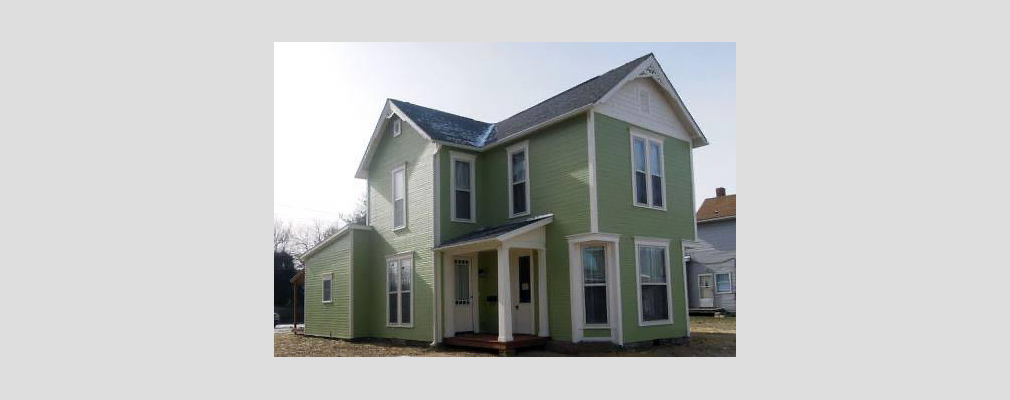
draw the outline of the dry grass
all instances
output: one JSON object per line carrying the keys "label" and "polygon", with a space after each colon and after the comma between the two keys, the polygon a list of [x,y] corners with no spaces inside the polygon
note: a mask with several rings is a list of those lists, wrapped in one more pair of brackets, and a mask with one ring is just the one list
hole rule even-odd
{"label": "dry grass", "polygon": [[[366,341],[352,342],[335,339],[311,337],[286,333],[275,335],[275,356],[314,357],[382,357],[405,356],[436,357],[453,357],[494,356],[495,353],[488,351],[475,351],[453,348],[435,348],[397,345],[379,341]],[[691,337],[689,345],[670,345],[656,346],[642,350],[629,350],[587,353],[582,353],[578,356],[602,357],[615,356],[627,357],[670,356],[703,356],[735,356],[735,318],[729,317],[725,318],[699,317],[691,317]],[[539,350],[520,350],[517,356],[546,357],[559,357],[568,355]]]}

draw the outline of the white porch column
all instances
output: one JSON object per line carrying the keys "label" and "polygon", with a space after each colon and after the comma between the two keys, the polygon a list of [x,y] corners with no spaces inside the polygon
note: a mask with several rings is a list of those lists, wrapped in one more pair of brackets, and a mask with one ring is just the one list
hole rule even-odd
{"label": "white porch column", "polygon": [[454,313],[455,285],[454,263],[452,261],[452,257],[449,251],[442,251],[442,265],[445,282],[444,290],[442,291],[444,310],[443,316],[444,328],[444,337],[455,337]]}
{"label": "white porch column", "polygon": [[509,251],[510,247],[507,243],[503,243],[497,248],[498,258],[498,318],[499,342],[507,342],[513,340],[513,307],[511,295],[511,279],[510,274]]}
{"label": "white porch column", "polygon": [[538,292],[539,330],[539,336],[544,337],[549,337],[548,320],[547,283],[547,277],[546,250],[542,248],[537,250],[538,258]]}

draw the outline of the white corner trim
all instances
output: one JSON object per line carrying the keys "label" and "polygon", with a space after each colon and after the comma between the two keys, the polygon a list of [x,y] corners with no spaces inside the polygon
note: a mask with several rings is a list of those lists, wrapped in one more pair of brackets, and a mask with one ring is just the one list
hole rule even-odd
{"label": "white corner trim", "polygon": [[697,217],[697,213],[698,209],[696,205],[696,200],[695,200],[697,192],[696,193],[693,154],[693,147],[688,149],[690,174],[691,176],[691,196],[692,212],[693,232],[694,236],[693,236],[692,240],[698,240],[697,228],[698,224]]}
{"label": "white corner trim", "polygon": [[599,232],[598,200],[597,185],[596,160],[595,131],[594,112],[591,108],[588,113],[587,122],[588,163],[589,174],[590,212],[590,232],[595,233]]}
{"label": "white corner trim", "polygon": [[[529,215],[532,208],[530,201],[531,186],[530,155],[529,150],[528,139],[507,147],[506,155],[508,167],[507,171],[508,193],[508,214],[510,219],[523,216]],[[520,151],[524,152],[525,174],[525,183],[526,209],[524,212],[514,213],[513,192],[512,188],[513,184],[513,173],[512,154]]]}
{"label": "white corner trim", "polygon": [[675,320],[673,305],[674,301],[672,287],[673,281],[671,273],[670,262],[669,240],[665,239],[645,238],[641,238],[635,237],[635,263],[636,277],[641,277],[641,261],[639,257],[641,246],[654,247],[662,247],[664,250],[664,259],[666,271],[666,281],[665,285],[668,298],[668,318],[664,320],[644,321],[641,296],[642,283],[640,279],[636,279],[637,305],[638,312],[637,318],[639,326],[673,325]]}
{"label": "white corner trim", "polygon": [[[476,171],[477,165],[476,160],[476,156],[472,154],[453,151],[450,151],[450,193],[449,197],[450,205],[450,219],[452,222],[475,223],[476,219]],[[455,194],[456,186],[456,162],[457,160],[469,163],[470,167],[470,219],[461,219],[456,217],[456,198]]]}

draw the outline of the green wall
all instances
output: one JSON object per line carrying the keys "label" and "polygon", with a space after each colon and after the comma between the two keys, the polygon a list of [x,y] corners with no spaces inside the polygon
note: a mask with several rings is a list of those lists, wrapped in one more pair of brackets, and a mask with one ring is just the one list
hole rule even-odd
{"label": "green wall", "polygon": [[[363,274],[360,281],[362,286],[356,286],[356,295],[363,305],[360,316],[366,322],[355,335],[362,336],[429,341],[433,339],[433,302],[432,293],[434,281],[433,272],[434,213],[433,170],[434,145],[421,136],[410,124],[402,123],[402,134],[393,138],[391,129],[393,124],[389,123],[368,167],[369,181],[370,223],[374,230],[367,248],[368,258],[366,263],[355,271]],[[414,272],[413,281],[413,327],[386,327],[385,256],[413,251]],[[391,171],[406,162],[407,228],[392,232],[392,198]]]}
{"label": "green wall", "polygon": [[[599,228],[601,232],[621,234],[620,265],[623,321],[625,343],[652,339],[686,336],[688,331],[686,316],[687,310],[681,243],[682,239],[694,240],[693,199],[690,160],[691,144],[685,141],[653,133],[664,138],[664,159],[667,211],[632,206],[630,130],[631,124],[597,113],[595,117],[595,130],[599,218]],[[638,327],[638,308],[634,236],[640,236],[670,239],[670,256],[671,282],[674,316],[674,325]]]}
{"label": "green wall", "polygon": [[[305,333],[311,335],[344,338],[351,338],[350,317],[350,266],[352,265],[353,231],[346,233],[337,240],[308,259],[305,266]],[[322,303],[322,276],[330,273],[334,274],[331,289],[332,303]]]}

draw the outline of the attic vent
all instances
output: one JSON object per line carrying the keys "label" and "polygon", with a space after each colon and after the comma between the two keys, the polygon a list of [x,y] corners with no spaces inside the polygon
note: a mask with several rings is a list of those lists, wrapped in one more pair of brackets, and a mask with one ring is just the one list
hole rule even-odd
{"label": "attic vent", "polygon": [[397,118],[398,119],[394,119],[393,124],[393,136],[395,137],[401,134],[401,120]]}
{"label": "attic vent", "polygon": [[644,88],[639,90],[639,94],[641,107],[642,112],[647,114],[650,113],[649,94]]}

